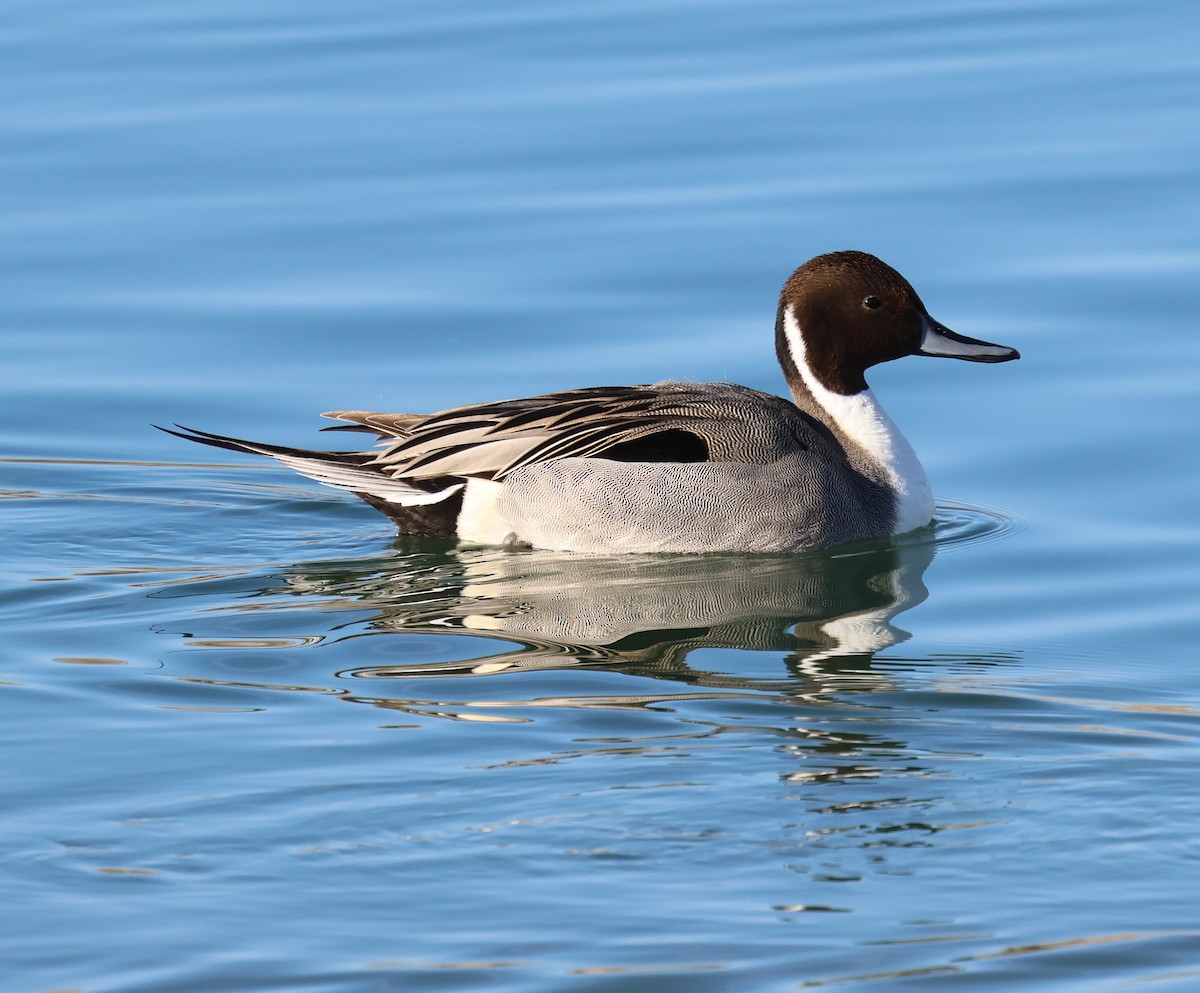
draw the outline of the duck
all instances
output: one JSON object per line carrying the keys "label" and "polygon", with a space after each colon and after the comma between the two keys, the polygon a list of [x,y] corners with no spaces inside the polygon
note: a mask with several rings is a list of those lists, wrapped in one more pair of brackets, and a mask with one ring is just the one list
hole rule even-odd
{"label": "duck", "polygon": [[791,399],[732,383],[676,381],[582,388],[524,398],[457,406],[430,414],[337,410],[322,415],[344,423],[324,430],[369,432],[378,438],[371,450],[325,451],[254,442],[177,425],[159,429],[197,443],[271,458],[324,485],[351,492],[390,518],[403,533],[456,539],[464,544],[588,553],[806,552],[913,531],[931,523],[936,508],[930,482],[913,448],[881,405],[864,375],[873,366],[911,355],[999,364],[1020,358],[1017,349],[957,334],[931,316],[915,290],[899,272],[869,253],[847,250],[818,255],[797,268],[782,286],[776,315],[774,344]]}

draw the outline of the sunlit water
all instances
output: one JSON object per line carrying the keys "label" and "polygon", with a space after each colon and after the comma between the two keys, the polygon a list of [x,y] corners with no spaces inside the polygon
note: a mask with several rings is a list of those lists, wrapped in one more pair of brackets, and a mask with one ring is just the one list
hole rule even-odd
{"label": "sunlit water", "polygon": [[[289,4],[13,3],[2,16],[0,319],[7,401],[0,406],[2,792],[0,993],[499,991],[1102,990],[1200,988],[1200,672],[1197,276],[1200,272],[1200,69],[1193,9],[1182,3],[808,4],[761,2]],[[317,411],[350,407],[415,410],[579,386],[691,376],[782,390],[770,336],[778,284],[809,255],[846,246],[875,252],[908,275],[936,317],[961,332],[1020,347],[1023,361],[996,368],[914,359],[876,370],[871,382],[924,460],[940,497],[936,524],[912,535],[808,556],[582,556],[494,551],[401,536],[365,505],[267,466],[187,445],[147,427],[171,420],[284,443],[319,444]]]}

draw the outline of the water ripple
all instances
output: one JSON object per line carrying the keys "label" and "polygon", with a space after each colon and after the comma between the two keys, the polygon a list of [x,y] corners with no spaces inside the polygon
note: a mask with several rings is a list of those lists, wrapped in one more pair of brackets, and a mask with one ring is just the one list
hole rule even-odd
{"label": "water ripple", "polygon": [[934,519],[935,543],[940,549],[961,545],[997,541],[1024,530],[1025,522],[1011,514],[992,508],[958,502],[942,500],[938,503]]}

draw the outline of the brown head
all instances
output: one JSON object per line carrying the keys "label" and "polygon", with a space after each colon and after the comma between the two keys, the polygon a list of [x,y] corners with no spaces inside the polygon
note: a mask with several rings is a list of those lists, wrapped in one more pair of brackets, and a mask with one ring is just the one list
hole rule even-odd
{"label": "brown head", "polygon": [[931,355],[985,362],[1001,362],[1019,358],[1017,350],[959,335],[932,319],[915,290],[901,274],[872,255],[857,251],[841,251],[815,257],[796,270],[784,285],[780,299],[776,329],[777,355],[793,389],[802,363],[825,389],[848,396],[866,390],[865,370],[873,365],[910,355]]}

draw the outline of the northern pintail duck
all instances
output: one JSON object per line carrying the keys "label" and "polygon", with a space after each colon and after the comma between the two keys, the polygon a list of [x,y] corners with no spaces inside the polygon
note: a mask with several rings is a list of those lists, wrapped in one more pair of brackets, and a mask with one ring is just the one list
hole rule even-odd
{"label": "northern pintail duck", "polygon": [[328,430],[370,431],[381,439],[373,451],[315,451],[251,442],[185,428],[175,434],[207,445],[268,456],[323,484],[353,492],[411,534],[456,537],[465,542],[588,552],[802,551],[910,531],[932,521],[934,501],[928,478],[911,446],[879,403],[863,376],[868,367],[912,354],[996,363],[1019,358],[1015,349],[958,335],[932,318],[916,292],[898,272],[866,252],[844,251],[814,257],[791,275],[781,291],[775,329],[777,355],[793,397],[789,400],[735,384],[677,382],[580,389],[528,398],[458,407],[427,415],[346,410],[324,414],[349,424]]}

